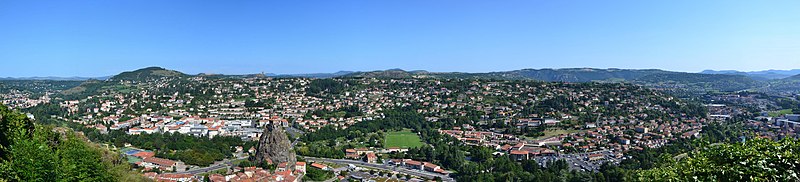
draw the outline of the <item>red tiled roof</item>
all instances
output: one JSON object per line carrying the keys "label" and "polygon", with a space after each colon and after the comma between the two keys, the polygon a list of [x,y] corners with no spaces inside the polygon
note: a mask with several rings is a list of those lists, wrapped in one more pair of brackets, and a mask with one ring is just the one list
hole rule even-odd
{"label": "red tiled roof", "polygon": [[512,155],[525,155],[529,154],[529,152],[524,150],[513,150],[509,153]]}
{"label": "red tiled roof", "polygon": [[156,154],[153,152],[142,151],[134,154],[132,155],[143,159],[146,158],[152,157]]}
{"label": "red tiled roof", "polygon": [[209,177],[210,181],[215,182],[224,182],[226,181],[225,177],[219,174],[213,174],[209,175]]}
{"label": "red tiled roof", "polygon": [[319,163],[312,163],[311,166],[314,167],[321,169],[327,168],[327,166],[323,164]]}
{"label": "red tiled roof", "polygon": [[432,163],[425,162],[424,164],[425,168],[435,168],[439,167],[439,166]]}
{"label": "red tiled roof", "polygon": [[406,161],[405,160],[405,164],[409,165],[413,165],[417,166],[422,165],[422,163],[418,161],[410,160]]}
{"label": "red tiled roof", "polygon": [[171,166],[175,164],[177,162],[167,159],[166,159],[155,157],[150,157],[143,160],[145,162],[147,162],[155,164],[162,166]]}

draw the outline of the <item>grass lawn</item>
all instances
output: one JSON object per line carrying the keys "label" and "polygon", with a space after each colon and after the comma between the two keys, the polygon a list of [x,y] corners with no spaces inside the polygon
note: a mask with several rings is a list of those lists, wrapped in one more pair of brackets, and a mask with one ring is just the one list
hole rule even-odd
{"label": "grass lawn", "polygon": [[242,162],[248,159],[236,159],[238,160],[234,160],[230,162],[235,166],[237,166]]}
{"label": "grass lawn", "polygon": [[384,148],[394,147],[407,148],[419,147],[423,145],[418,135],[406,129],[402,131],[388,132],[385,137]]}
{"label": "grass lawn", "polygon": [[785,110],[774,111],[768,112],[768,115],[771,117],[776,117],[781,116],[787,114],[792,114],[793,112],[793,110],[791,109],[783,109]]}

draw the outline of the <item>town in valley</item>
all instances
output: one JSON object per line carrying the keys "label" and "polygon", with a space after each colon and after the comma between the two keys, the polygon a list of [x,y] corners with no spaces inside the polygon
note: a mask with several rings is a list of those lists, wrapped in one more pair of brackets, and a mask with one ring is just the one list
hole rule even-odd
{"label": "town in valley", "polygon": [[[643,158],[650,152],[700,142],[742,142],[753,139],[777,140],[798,137],[797,90],[777,92],[768,87],[733,91],[722,88],[704,88],[706,92],[687,89],[684,85],[663,83],[658,88],[639,80],[627,82],[588,82],[542,81],[531,79],[486,79],[437,73],[416,74],[400,70],[357,72],[342,76],[323,78],[292,76],[189,74],[157,67],[150,67],[124,73],[102,80],[71,81],[45,80],[1,80],[3,105],[22,112],[35,122],[54,124],[68,128],[103,150],[115,153],[133,171],[149,179],[159,181],[280,181],[321,180],[390,181],[436,181],[478,180],[482,170],[493,170],[486,163],[514,163],[537,166],[542,170],[561,168],[578,178],[644,164],[658,159]],[[676,157],[687,154],[687,147],[661,154]],[[585,69],[581,72],[600,72],[609,70]],[[686,73],[686,78],[705,74]]]}

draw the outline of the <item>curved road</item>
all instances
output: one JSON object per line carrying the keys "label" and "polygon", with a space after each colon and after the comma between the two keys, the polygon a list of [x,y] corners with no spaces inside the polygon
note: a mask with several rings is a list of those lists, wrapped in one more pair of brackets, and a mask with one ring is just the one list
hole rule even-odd
{"label": "curved road", "polygon": [[[177,172],[177,174],[195,174],[204,173],[217,170],[226,168],[232,166],[233,166],[232,161],[235,160],[246,159],[249,157],[242,157],[231,160],[226,159],[219,163],[213,164],[207,167],[180,172]],[[286,127],[286,130],[293,135],[294,138],[297,138],[291,144],[292,149],[299,141],[299,138],[294,136],[296,132],[297,133],[302,134],[306,133],[301,130],[291,127]]]}
{"label": "curved road", "polygon": [[392,171],[414,175],[429,178],[440,177],[443,181],[447,181],[454,182],[455,180],[448,176],[435,173],[428,172],[426,171],[409,169],[386,164],[380,164],[368,163],[361,161],[341,159],[334,159],[322,158],[310,157],[302,156],[308,161],[324,162],[342,164],[352,164],[358,166],[375,168],[385,170]]}
{"label": "curved road", "polygon": [[[210,166],[197,169],[194,169],[181,172],[177,172],[177,174],[190,174],[194,175],[195,174],[204,173],[221,169],[227,168],[234,165],[232,163],[233,160],[228,160],[226,159],[219,163],[213,164]],[[246,159],[249,157],[239,157],[241,158],[233,159],[235,160]]]}

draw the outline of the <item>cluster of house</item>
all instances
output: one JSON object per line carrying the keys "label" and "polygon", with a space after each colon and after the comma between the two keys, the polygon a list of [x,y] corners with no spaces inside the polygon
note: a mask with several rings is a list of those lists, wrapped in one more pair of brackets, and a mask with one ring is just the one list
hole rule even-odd
{"label": "cluster of house", "polygon": [[504,143],[517,143],[523,140],[511,134],[502,134],[493,132],[485,131],[476,131],[474,127],[465,124],[461,127],[455,127],[451,130],[438,130],[440,133],[448,135],[457,139],[469,145],[485,146],[490,147],[494,147]]}
{"label": "cluster of house", "polygon": [[155,157],[155,153],[151,151],[142,150],[136,149],[131,149],[122,152],[127,157],[128,161],[144,169],[144,171],[149,171],[152,169],[158,169],[161,171],[175,171],[180,168],[180,169],[184,169],[184,163],[167,159]]}
{"label": "cluster of house", "polygon": [[[493,81],[448,81],[455,82],[465,82],[465,86],[454,87],[446,81],[418,79],[367,79],[351,80],[367,86],[326,97],[318,97],[307,94],[306,90],[313,79],[300,78],[284,79],[254,78],[223,80],[196,77],[184,85],[176,85],[164,80],[157,80],[132,83],[150,88],[127,94],[108,92],[79,101],[66,101],[62,104],[81,118],[78,122],[102,129],[97,123],[109,126],[106,130],[125,129],[131,134],[163,132],[176,132],[201,136],[232,135],[252,138],[259,132],[244,127],[233,130],[229,122],[244,120],[254,121],[277,120],[288,125],[300,127],[310,131],[329,125],[341,128],[363,121],[381,117],[380,111],[388,108],[419,103],[423,106],[418,112],[432,116],[427,118],[434,122],[441,118],[466,115],[464,108],[473,108],[484,113],[483,120],[508,120],[517,127],[558,126],[561,120],[573,120],[576,113],[595,110],[599,107],[608,107],[628,113],[642,113],[650,111],[666,112],[662,107],[650,103],[647,97],[639,97],[653,92],[635,87],[617,86],[613,89],[578,86],[570,84],[528,83],[509,83]],[[551,111],[540,115],[536,113],[514,121],[509,118],[519,118],[526,105],[558,98],[577,106],[572,110]],[[335,111],[340,108],[356,106],[364,115],[352,116],[331,115],[319,116],[305,114],[317,110]],[[193,93],[162,92],[160,88],[191,87],[204,93],[212,93],[212,97],[204,99],[202,104],[194,103],[200,96]],[[243,97],[262,102],[269,102],[268,106],[246,104],[248,100],[237,99]],[[488,98],[518,98],[508,102],[489,102]],[[466,142],[481,143],[481,137],[463,137]],[[169,123],[170,118],[160,118],[163,113],[181,120]],[[186,118],[202,116],[201,121],[193,122]],[[158,105],[161,110],[152,110],[148,105]],[[119,118],[134,118],[120,122]],[[137,114],[130,114],[131,109]],[[104,117],[117,118],[108,120]],[[142,116],[156,115],[148,118]],[[500,135],[491,137],[508,137]]]}
{"label": "cluster of house", "polygon": [[345,149],[345,158],[358,160],[360,159],[366,162],[371,163],[379,163],[378,158],[375,152],[366,148],[356,148],[354,149]]}
{"label": "cluster of house", "polygon": [[176,120],[169,116],[161,116],[144,115],[120,122],[118,117],[105,117],[101,120],[109,124],[113,123],[110,128],[102,124],[89,125],[88,127],[92,127],[98,129],[101,133],[105,133],[111,130],[127,130],[127,134],[131,135],[161,133],[178,133],[200,137],[207,137],[212,138],[216,136],[236,136],[244,139],[251,140],[258,138],[263,131],[262,127],[267,124],[272,123],[278,123],[285,127],[289,127],[289,123],[284,119],[277,117],[272,117],[268,119],[256,121],[250,120],[223,120],[215,118],[203,118],[196,116],[187,117]]}
{"label": "cluster of house", "polygon": [[687,138],[698,137],[706,119],[697,119],[685,118],[671,121],[655,120],[648,121],[630,120],[605,120],[592,125],[600,125],[595,127],[587,127],[588,129],[584,131],[564,135],[566,147],[573,147],[583,152],[587,152],[610,149],[614,149],[617,151],[626,151],[632,149],[641,149],[641,145],[651,148],[657,148],[665,145],[676,138]]}
{"label": "cluster of house", "polygon": [[[573,148],[578,151],[597,151],[607,149],[620,149],[614,151],[624,151],[642,146],[658,147],[677,137],[688,137],[697,136],[704,120],[686,117],[656,103],[663,102],[681,102],[652,90],[623,84],[598,87],[567,83],[551,83],[504,81],[410,79],[361,79],[344,81],[365,86],[346,90],[340,93],[319,97],[305,91],[314,79],[298,78],[285,79],[253,78],[223,80],[195,77],[183,85],[169,85],[173,83],[162,80],[132,83],[145,88],[127,94],[108,92],[82,100],[65,101],[61,104],[80,119],[76,121],[103,131],[122,130],[130,134],[174,132],[204,137],[227,136],[237,136],[247,139],[256,139],[261,131],[258,127],[268,122],[297,127],[310,131],[326,126],[345,128],[359,122],[382,117],[381,111],[389,108],[407,106],[417,103],[421,106],[417,111],[427,116],[426,120],[434,122],[459,116],[470,116],[480,112],[476,124],[499,121],[516,128],[541,127],[575,129],[580,132],[564,134],[541,140],[528,140],[490,128],[477,129],[468,125],[440,131],[471,145],[491,146],[500,149],[505,144],[522,147],[506,150],[509,154],[513,152],[522,159],[538,155],[550,155],[548,149],[564,150]],[[596,110],[613,110],[617,115],[598,117],[596,122],[588,123],[584,126],[573,126],[578,119],[579,115],[599,115]],[[317,110],[337,111],[346,107],[356,107],[363,114],[355,116],[328,114],[321,116],[310,114]],[[377,162],[377,154],[353,149],[346,152],[348,158]],[[543,105],[569,105],[557,110],[548,109],[531,110],[531,106]],[[194,93],[163,92],[178,87],[194,87]],[[252,105],[250,101],[269,102],[263,105]],[[647,114],[656,113],[660,116],[654,119]]]}
{"label": "cluster of house", "polygon": [[[211,182],[297,182],[301,181],[302,177],[305,173],[306,169],[306,162],[297,162],[293,170],[286,168],[287,165],[278,166],[275,171],[271,171],[258,167],[237,167],[233,169],[234,172],[230,172],[226,174],[213,173],[208,175],[208,180]],[[170,173],[159,174],[154,172],[148,172],[143,175],[156,181],[177,182],[204,181],[205,176],[201,175]]]}
{"label": "cluster of house", "polygon": [[746,122],[746,126],[756,132],[760,137],[774,139],[781,139],[787,137],[800,138],[800,115],[796,114],[787,114],[782,116],[776,117],[760,116],[755,118],[755,120],[749,120]]}
{"label": "cluster of house", "polygon": [[518,143],[514,145],[507,144],[498,149],[503,152],[507,152],[510,158],[514,160],[528,160],[536,156],[553,156],[557,155],[557,151],[546,148],[546,143],[528,144],[524,143]]}
{"label": "cluster of house", "polygon": [[[142,89],[130,94],[108,92],[101,95],[90,96],[86,99],[65,101],[60,105],[68,110],[70,114],[80,116],[75,122],[87,125],[102,124],[115,129],[132,129],[131,134],[140,133],[164,132],[168,130],[178,130],[178,128],[167,128],[163,126],[139,126],[134,122],[121,121],[111,123],[98,119],[104,117],[126,118],[158,113],[176,117],[184,117],[200,116],[222,120],[250,120],[254,121],[273,120],[278,117],[279,122],[284,122],[288,125],[290,120],[302,127],[312,131],[323,126],[332,125],[343,127],[365,120],[373,119],[370,115],[375,115],[375,111],[392,105],[383,104],[374,100],[354,96],[364,96],[377,93],[367,91],[348,93],[333,100],[307,96],[301,86],[309,84],[309,79],[300,78],[283,80],[259,79],[219,80],[214,79],[192,78],[192,82],[185,85],[173,85],[169,82],[164,80],[153,80],[142,82],[129,82],[150,89]],[[322,118],[323,116],[304,117],[306,112],[322,109],[333,110],[347,106],[359,106],[367,116],[340,117]],[[206,98],[202,104],[192,103],[198,96],[187,93],[160,93],[160,89],[179,87],[193,87],[205,93],[214,93],[212,98]],[[246,101],[236,98],[249,97],[253,100],[262,101],[271,100],[269,107],[259,106],[246,106]],[[209,136],[214,135],[215,126],[203,125],[186,126],[187,130],[209,130]],[[154,105],[159,106],[159,110],[149,107]],[[285,90],[286,87],[302,88]],[[245,135],[254,133],[247,131],[243,131]]]}
{"label": "cluster of house", "polygon": [[45,103],[49,103],[51,99],[50,97],[50,93],[47,93],[37,98],[31,98],[31,94],[27,92],[23,92],[18,90],[12,90],[7,93],[0,93],[0,103],[11,108],[16,108],[21,109],[33,107]]}
{"label": "cluster of house", "polygon": [[450,173],[437,165],[429,162],[416,161],[411,159],[390,159],[389,164],[393,165],[406,167],[412,169],[425,170],[423,171],[433,172],[445,175],[449,174]]}
{"label": "cluster of house", "polygon": [[271,173],[270,171],[261,168],[255,167],[235,168],[234,171],[243,171],[226,175],[216,174],[209,175],[210,181],[215,182],[233,182],[262,181],[275,181],[294,182],[301,181],[302,177],[305,173],[306,169],[306,162],[296,162],[294,169],[288,169],[287,167],[288,165],[284,163],[278,165],[275,171]]}
{"label": "cluster of house", "polygon": [[[451,130],[439,130],[440,133],[449,135],[462,141],[467,144],[485,146],[495,148],[501,152],[509,154],[516,159],[529,159],[535,156],[574,152],[592,152],[613,149],[620,154],[625,151],[633,149],[641,150],[644,146],[652,148],[660,147],[677,138],[690,138],[699,136],[703,122],[707,122],[706,118],[697,120],[688,118],[682,120],[668,121],[653,120],[646,122],[635,120],[616,120],[620,118],[602,118],[610,120],[604,120],[593,123],[587,123],[585,129],[537,140],[519,138],[513,135],[478,130],[468,125],[460,127],[455,127]],[[518,123],[543,122],[547,119],[525,119]],[[548,148],[558,149],[557,152]]]}

